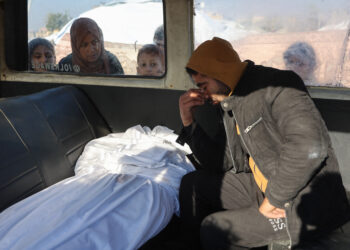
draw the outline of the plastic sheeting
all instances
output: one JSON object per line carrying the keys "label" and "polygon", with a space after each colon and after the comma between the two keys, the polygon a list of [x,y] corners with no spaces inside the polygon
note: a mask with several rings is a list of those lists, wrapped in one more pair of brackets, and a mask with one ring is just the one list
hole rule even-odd
{"label": "plastic sheeting", "polygon": [[191,152],[188,147],[183,147],[175,142],[177,136],[170,130],[164,127],[158,126],[151,130],[146,127],[136,126],[129,129],[124,133],[112,134],[89,142],[86,146],[76,165],[76,176],[64,180],[15,204],[0,214],[0,249],[137,249],[149,239],[157,234],[167,225],[174,213],[178,213],[178,189],[182,176],[194,169],[184,154]]}

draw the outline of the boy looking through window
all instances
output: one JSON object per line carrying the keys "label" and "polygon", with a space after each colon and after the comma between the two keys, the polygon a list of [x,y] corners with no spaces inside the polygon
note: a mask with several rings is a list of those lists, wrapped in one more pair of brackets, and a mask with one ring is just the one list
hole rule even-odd
{"label": "boy looking through window", "polygon": [[139,50],[137,58],[137,74],[139,75],[154,76],[161,76],[164,72],[164,64],[163,53],[161,49],[156,45],[152,44],[146,44]]}

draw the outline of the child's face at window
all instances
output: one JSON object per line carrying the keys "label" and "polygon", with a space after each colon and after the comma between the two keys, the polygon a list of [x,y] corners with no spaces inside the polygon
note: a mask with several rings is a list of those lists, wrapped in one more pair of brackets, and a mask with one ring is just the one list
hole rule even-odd
{"label": "child's face at window", "polygon": [[33,69],[33,70],[38,71],[45,71],[44,67],[41,66],[48,63],[52,64],[50,63],[54,64],[56,60],[56,58],[54,54],[50,49],[43,45],[39,45],[34,49],[31,60],[32,61]]}
{"label": "child's face at window", "polygon": [[161,76],[164,72],[164,71],[161,58],[157,55],[152,54],[142,53],[139,58],[137,69],[137,71],[138,75],[155,76]]}

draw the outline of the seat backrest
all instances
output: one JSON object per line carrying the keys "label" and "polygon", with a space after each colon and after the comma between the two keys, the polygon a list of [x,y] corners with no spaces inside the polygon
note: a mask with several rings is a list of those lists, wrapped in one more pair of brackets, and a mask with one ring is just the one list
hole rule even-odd
{"label": "seat backrest", "polygon": [[313,99],[322,116],[327,126],[334,150],[338,160],[340,170],[345,188],[350,192],[350,101],[346,100]]}
{"label": "seat backrest", "polygon": [[5,99],[0,101],[0,211],[22,199],[39,191],[61,180],[74,175],[74,166],[86,143],[95,138],[108,134],[110,130],[97,110],[84,93],[75,87],[69,86],[64,86],[43,91],[35,94]]}

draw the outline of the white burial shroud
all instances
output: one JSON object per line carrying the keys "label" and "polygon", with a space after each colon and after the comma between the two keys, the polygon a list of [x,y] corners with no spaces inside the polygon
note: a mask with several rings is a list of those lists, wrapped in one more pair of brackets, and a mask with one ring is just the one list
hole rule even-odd
{"label": "white burial shroud", "polygon": [[191,152],[188,146],[183,147],[175,142],[177,135],[166,127],[158,126],[151,130],[147,127],[136,126],[129,129],[124,133],[116,133],[90,141],[86,146],[75,167],[76,175],[53,185],[19,202],[0,213],[0,249],[116,249],[125,250],[138,248],[158,233],[167,225],[174,213],[179,213],[178,194],[179,184],[183,175],[195,169],[185,155]]}

